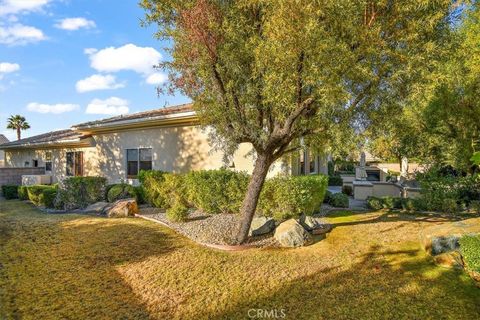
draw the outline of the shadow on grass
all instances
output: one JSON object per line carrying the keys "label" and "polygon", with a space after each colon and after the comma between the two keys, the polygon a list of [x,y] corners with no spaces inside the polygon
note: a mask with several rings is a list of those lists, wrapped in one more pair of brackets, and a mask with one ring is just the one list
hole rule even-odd
{"label": "shadow on grass", "polygon": [[214,315],[204,315],[211,319],[240,319],[263,312],[280,314],[284,313],[288,319],[477,319],[480,312],[480,291],[466,275],[460,271],[444,269],[435,266],[419,250],[408,248],[401,250],[390,251],[378,246],[372,246],[368,253],[346,270],[332,269],[322,269],[304,277],[298,278],[264,294],[236,302],[225,311]]}
{"label": "shadow on grass", "polygon": [[134,262],[140,262],[148,257],[168,254],[184,245],[180,239],[168,230],[138,219],[123,219],[119,220],[77,215],[50,215],[41,213],[27,204],[17,201],[1,204],[0,222],[2,234],[8,234],[8,237],[0,237],[0,282],[2,289],[0,293],[0,318],[43,318],[126,319],[148,319],[149,315],[143,302],[139,300],[118,272],[116,266]]}

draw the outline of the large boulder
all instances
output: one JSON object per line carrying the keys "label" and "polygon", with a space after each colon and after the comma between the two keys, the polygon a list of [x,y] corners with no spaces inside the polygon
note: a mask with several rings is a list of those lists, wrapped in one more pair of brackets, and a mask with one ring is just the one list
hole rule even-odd
{"label": "large boulder", "polygon": [[97,202],[90,205],[82,211],[85,213],[102,214],[111,204],[112,203],[104,202]]}
{"label": "large boulder", "polygon": [[275,231],[274,238],[284,247],[297,247],[306,245],[312,243],[312,238],[310,234],[303,228],[301,224],[294,219],[289,219],[278,226]]}
{"label": "large boulder", "polygon": [[121,218],[126,217],[133,216],[138,213],[138,207],[137,203],[135,199],[120,199],[112,204],[111,206],[107,208],[105,214],[106,212],[107,217],[112,218]]}
{"label": "large boulder", "polygon": [[250,229],[249,234],[251,236],[257,236],[269,233],[270,232],[275,228],[275,220],[271,218],[263,217],[255,217],[257,218],[253,218]]}
{"label": "large boulder", "polygon": [[312,232],[315,230],[328,230],[327,232],[331,230],[331,225],[324,221],[323,219],[315,217],[304,215],[302,215],[299,220],[299,223],[308,231]]}

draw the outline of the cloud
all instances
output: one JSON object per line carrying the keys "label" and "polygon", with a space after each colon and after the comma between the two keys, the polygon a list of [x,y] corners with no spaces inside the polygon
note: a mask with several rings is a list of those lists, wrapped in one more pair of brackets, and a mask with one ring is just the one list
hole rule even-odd
{"label": "cloud", "polygon": [[37,102],[32,102],[27,105],[27,110],[29,111],[46,114],[47,113],[59,114],[76,110],[80,108],[79,105],[75,104],[52,104],[54,105],[35,103]]}
{"label": "cloud", "polygon": [[41,30],[31,26],[27,26],[20,24],[15,24],[10,26],[4,27],[0,26],[0,44],[13,45],[23,45],[28,43],[32,43],[44,40],[46,39],[46,37]]}
{"label": "cloud", "polygon": [[168,79],[167,75],[157,72],[150,75],[146,78],[146,82],[149,84],[154,85],[159,85],[167,81]]}
{"label": "cloud", "polygon": [[24,13],[41,10],[44,6],[48,4],[52,0],[0,0],[0,15],[6,15]]}
{"label": "cloud", "polygon": [[145,75],[151,75],[154,71],[153,66],[159,63],[162,57],[158,51],[151,47],[139,47],[133,44],[128,44],[121,47],[109,47],[98,51],[94,51],[90,48],[84,51],[89,56],[91,63],[91,67],[100,72],[115,72],[129,70]]}
{"label": "cloud", "polygon": [[98,90],[116,89],[125,87],[125,83],[117,83],[115,76],[109,75],[102,75],[96,74],[81,80],[76,83],[76,88],[77,92],[81,93]]}
{"label": "cloud", "polygon": [[54,25],[55,27],[60,29],[72,31],[81,29],[82,28],[88,29],[95,28],[96,26],[95,22],[81,17],[77,17],[75,18],[68,18],[61,20],[56,24]]}
{"label": "cloud", "polygon": [[1,75],[2,74],[11,73],[19,70],[20,69],[20,65],[16,63],[0,62],[0,77]]}
{"label": "cloud", "polygon": [[128,101],[117,97],[111,97],[104,100],[96,99],[92,100],[88,105],[86,111],[87,114],[95,114],[112,115],[116,115],[125,114],[129,112]]}

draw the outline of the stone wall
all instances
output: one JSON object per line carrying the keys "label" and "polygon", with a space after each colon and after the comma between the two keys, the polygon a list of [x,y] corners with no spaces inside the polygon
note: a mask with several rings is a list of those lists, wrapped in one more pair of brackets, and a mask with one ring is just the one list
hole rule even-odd
{"label": "stone wall", "polygon": [[22,185],[22,175],[45,175],[45,167],[38,167],[36,168],[32,167],[12,168],[8,167],[0,168],[0,186],[5,185]]}

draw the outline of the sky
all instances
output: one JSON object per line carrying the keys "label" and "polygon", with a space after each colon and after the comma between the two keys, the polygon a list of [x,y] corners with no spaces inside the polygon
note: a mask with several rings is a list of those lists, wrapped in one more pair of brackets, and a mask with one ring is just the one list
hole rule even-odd
{"label": "sky", "polygon": [[139,24],[145,13],[135,0],[0,0],[0,133],[5,135],[11,140],[15,140],[15,131],[6,129],[7,117],[18,113],[26,118],[32,128],[22,133],[22,138],[55,130],[68,128],[75,124],[122,114],[154,109],[188,102],[189,98],[178,95],[157,95],[157,88],[167,81],[167,75],[152,66],[170,58],[164,49],[170,44],[154,39],[155,26],[143,27]]}

